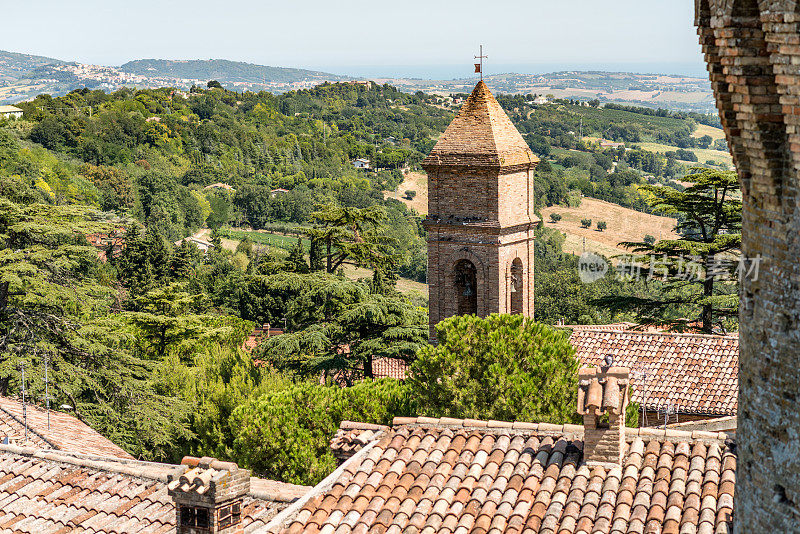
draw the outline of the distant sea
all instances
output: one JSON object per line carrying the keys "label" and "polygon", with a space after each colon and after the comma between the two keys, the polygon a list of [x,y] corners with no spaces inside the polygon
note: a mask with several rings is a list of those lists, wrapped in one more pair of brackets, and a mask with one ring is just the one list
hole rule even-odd
{"label": "distant sea", "polygon": [[[483,68],[486,75],[512,73],[525,74],[542,74],[565,71],[592,71],[625,72],[647,74],[671,74],[706,78],[707,74],[703,62],[693,63],[567,63],[494,64],[488,61]],[[409,78],[443,80],[469,78],[475,76],[471,64],[453,65],[316,65],[304,67],[327,72],[361,78]]]}

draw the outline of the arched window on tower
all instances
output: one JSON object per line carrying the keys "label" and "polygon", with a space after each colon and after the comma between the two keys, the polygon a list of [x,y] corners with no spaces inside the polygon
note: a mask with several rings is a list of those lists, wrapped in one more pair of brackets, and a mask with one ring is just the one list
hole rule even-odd
{"label": "arched window on tower", "polygon": [[509,288],[510,294],[510,314],[523,314],[523,308],[524,283],[523,272],[523,265],[520,258],[515,258],[512,263],[511,267]]}
{"label": "arched window on tower", "polygon": [[465,259],[461,259],[455,265],[455,283],[456,295],[458,306],[458,315],[477,314],[477,271],[473,263]]}

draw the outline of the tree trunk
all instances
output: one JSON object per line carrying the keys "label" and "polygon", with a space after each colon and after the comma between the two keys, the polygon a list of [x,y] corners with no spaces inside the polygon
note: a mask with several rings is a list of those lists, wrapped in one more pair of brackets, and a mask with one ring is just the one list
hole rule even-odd
{"label": "tree trunk", "polygon": [[326,240],[326,250],[327,268],[327,272],[331,275],[333,271],[332,260],[332,243],[330,238]]}
{"label": "tree trunk", "polygon": [[[713,295],[714,283],[714,274],[711,268],[714,263],[714,255],[709,255],[705,261],[705,269],[706,277],[703,286],[703,294],[707,299]],[[713,308],[711,304],[704,304],[702,308],[702,332],[709,334],[713,333]]]}
{"label": "tree trunk", "polygon": [[373,378],[372,358],[371,356],[367,356],[364,363],[364,374],[365,378]]}

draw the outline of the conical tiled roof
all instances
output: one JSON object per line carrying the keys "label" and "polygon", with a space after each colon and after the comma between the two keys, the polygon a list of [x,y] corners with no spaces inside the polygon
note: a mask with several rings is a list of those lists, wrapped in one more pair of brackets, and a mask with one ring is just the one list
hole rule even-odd
{"label": "conical tiled roof", "polygon": [[534,163],[538,162],[538,158],[534,155],[518,131],[489,90],[484,82],[480,81],[457,115],[440,138],[428,157],[423,161],[423,165],[458,165],[505,166]]}

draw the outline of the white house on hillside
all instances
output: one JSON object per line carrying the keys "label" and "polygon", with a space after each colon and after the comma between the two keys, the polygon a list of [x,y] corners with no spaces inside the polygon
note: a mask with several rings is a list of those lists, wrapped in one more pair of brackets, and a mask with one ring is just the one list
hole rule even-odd
{"label": "white house on hillside", "polygon": [[0,119],[14,118],[15,119],[21,119],[23,115],[23,110],[14,106],[8,105],[0,105]]}
{"label": "white house on hillside", "polygon": [[370,160],[368,159],[362,158],[358,158],[352,162],[354,167],[358,169],[369,169],[370,167]]}

